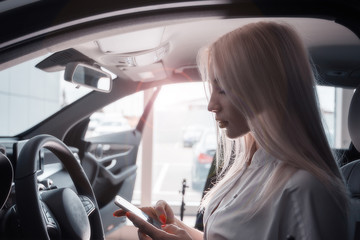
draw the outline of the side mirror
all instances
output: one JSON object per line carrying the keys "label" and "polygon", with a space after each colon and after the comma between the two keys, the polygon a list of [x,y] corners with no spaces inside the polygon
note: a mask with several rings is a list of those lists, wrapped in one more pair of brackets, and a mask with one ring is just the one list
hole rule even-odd
{"label": "side mirror", "polygon": [[73,83],[79,86],[87,87],[96,90],[94,91],[106,92],[110,92],[112,88],[112,80],[110,74],[95,67],[86,64],[74,62],[66,65],[64,77],[65,80]]}

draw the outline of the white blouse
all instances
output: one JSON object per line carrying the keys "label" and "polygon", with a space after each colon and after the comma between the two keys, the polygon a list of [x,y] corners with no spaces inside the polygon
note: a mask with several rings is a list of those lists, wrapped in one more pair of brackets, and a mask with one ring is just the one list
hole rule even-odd
{"label": "white blouse", "polygon": [[255,153],[251,162],[250,166],[244,168],[237,178],[228,183],[210,203],[206,209],[204,215],[204,239],[211,240],[242,240],[284,240],[288,239],[303,240],[307,239],[342,240],[349,239],[348,220],[344,215],[340,207],[336,204],[332,195],[319,180],[309,173],[303,170],[299,170],[291,177],[278,194],[276,194],[253,216],[244,221],[245,214],[243,208],[252,204],[254,197],[258,191],[268,180],[280,161],[271,156],[264,149],[259,149]]}

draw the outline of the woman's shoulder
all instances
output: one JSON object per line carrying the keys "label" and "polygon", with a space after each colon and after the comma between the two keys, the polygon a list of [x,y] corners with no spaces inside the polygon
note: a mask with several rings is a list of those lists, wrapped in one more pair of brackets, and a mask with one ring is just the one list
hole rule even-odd
{"label": "woman's shoulder", "polygon": [[318,194],[327,195],[332,194],[329,192],[329,188],[325,186],[323,182],[321,182],[319,178],[315,176],[311,173],[305,170],[298,169],[291,177],[290,177],[288,181],[285,185],[285,190],[288,190],[292,192],[305,193],[314,193]]}
{"label": "woman's shoulder", "polygon": [[295,221],[296,228],[294,232],[307,237],[306,239],[348,239],[348,217],[346,213],[346,203],[342,203],[335,189],[332,191],[332,187],[325,184],[317,177],[313,174],[304,170],[296,170],[286,183],[284,190],[280,196],[279,206],[283,209],[281,213],[286,214],[291,221]]}

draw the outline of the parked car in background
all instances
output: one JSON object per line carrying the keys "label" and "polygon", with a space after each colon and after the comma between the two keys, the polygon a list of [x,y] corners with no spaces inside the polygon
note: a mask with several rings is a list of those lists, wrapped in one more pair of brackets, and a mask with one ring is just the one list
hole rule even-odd
{"label": "parked car in background", "polygon": [[98,127],[98,126],[102,120],[103,113],[100,113],[96,112],[90,117],[90,121],[88,125],[88,129],[86,130],[90,131],[94,131],[95,128]]}
{"label": "parked car in background", "polygon": [[102,119],[94,129],[92,135],[92,136],[96,136],[125,131],[132,129],[128,121],[123,117],[118,115],[112,116],[108,116],[104,115]]}
{"label": "parked car in background", "polygon": [[205,129],[206,128],[200,125],[189,125],[191,126],[187,126],[183,132],[183,147],[191,147],[199,141]]}
{"label": "parked car in background", "polygon": [[193,189],[197,191],[202,191],[208,175],[210,167],[216,151],[217,145],[217,140],[216,131],[213,129],[206,129],[201,136],[200,140],[193,147],[193,159],[191,184]]}

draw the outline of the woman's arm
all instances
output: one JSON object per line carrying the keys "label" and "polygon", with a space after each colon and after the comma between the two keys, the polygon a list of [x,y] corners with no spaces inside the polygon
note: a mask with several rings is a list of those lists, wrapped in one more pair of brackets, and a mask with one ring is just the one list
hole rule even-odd
{"label": "woman's arm", "polygon": [[187,225],[178,219],[175,218],[175,224],[186,231],[191,237],[194,240],[202,240],[203,238],[203,232],[200,231],[194,228]]}

